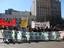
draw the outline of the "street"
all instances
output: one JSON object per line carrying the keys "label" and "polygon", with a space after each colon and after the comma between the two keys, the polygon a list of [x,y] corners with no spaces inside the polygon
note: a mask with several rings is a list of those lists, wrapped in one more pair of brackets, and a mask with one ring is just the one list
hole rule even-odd
{"label": "street", "polygon": [[28,44],[30,43],[25,43],[17,44],[19,43],[14,44],[10,43],[11,44],[0,43],[0,48],[64,48],[64,42],[41,42],[37,43],[33,42],[32,43]]}

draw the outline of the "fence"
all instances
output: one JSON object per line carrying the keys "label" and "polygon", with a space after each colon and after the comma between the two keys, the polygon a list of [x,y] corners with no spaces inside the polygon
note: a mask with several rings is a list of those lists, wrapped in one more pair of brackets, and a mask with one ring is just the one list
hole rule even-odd
{"label": "fence", "polygon": [[4,30],[3,35],[4,40],[2,41],[7,42],[21,42],[19,43],[24,42],[30,42],[35,41],[33,42],[38,41],[38,42],[41,41],[59,41],[64,39],[60,38],[61,36],[60,32],[56,31],[48,32],[25,32],[21,31],[9,30],[11,31],[7,30],[9,31],[5,31]]}

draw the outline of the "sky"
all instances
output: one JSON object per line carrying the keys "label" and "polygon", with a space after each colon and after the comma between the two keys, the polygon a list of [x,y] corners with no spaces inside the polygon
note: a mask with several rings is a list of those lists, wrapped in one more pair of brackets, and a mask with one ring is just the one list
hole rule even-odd
{"label": "sky", "polygon": [[0,12],[4,12],[5,10],[9,8],[13,8],[13,9],[22,11],[26,10],[30,11],[30,9],[32,5],[32,1],[30,0],[0,0]]}
{"label": "sky", "polygon": [[61,0],[61,15],[64,19],[64,0]]}
{"label": "sky", "polygon": [[[30,11],[32,4],[32,0],[0,0],[0,13],[6,12],[4,11],[10,8],[21,11],[26,11],[24,10]],[[61,15],[64,19],[64,0],[61,0]]]}

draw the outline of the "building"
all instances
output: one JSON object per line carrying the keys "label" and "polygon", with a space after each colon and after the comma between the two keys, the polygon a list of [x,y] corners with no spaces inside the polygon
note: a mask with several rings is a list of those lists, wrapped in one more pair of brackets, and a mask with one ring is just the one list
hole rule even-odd
{"label": "building", "polygon": [[5,10],[5,16],[6,14],[8,18],[10,14],[10,18],[20,18],[24,17],[25,18],[30,15],[30,12],[26,11],[19,11],[12,9],[7,9],[9,10]]}
{"label": "building", "polygon": [[18,11],[13,9],[9,9],[4,11],[6,12],[4,13],[0,13],[0,18],[2,18],[6,20],[16,19],[16,26],[19,27],[21,26],[19,25],[21,21],[21,20],[26,19],[30,21],[30,12],[26,11]]}
{"label": "building", "polygon": [[17,20],[22,19],[28,18],[30,16],[30,12],[26,11],[18,11],[13,9],[12,9],[5,10],[5,13],[0,13],[0,18],[8,19],[12,19],[16,18]]}
{"label": "building", "polygon": [[52,21],[53,22],[55,23],[56,21],[57,23],[62,21],[60,21],[61,19],[61,4],[60,0],[32,0],[32,11],[31,12],[33,16],[36,16],[36,21],[51,21],[51,22],[53,25]]}

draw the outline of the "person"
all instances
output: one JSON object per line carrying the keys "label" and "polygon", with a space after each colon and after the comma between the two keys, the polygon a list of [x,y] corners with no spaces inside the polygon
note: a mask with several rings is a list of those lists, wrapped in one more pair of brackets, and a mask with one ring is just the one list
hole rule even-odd
{"label": "person", "polygon": [[38,27],[38,32],[41,32],[40,27]]}
{"label": "person", "polygon": [[43,32],[43,28],[41,27],[40,26],[40,31]]}
{"label": "person", "polygon": [[25,32],[26,32],[26,28],[22,28],[22,31]]}
{"label": "person", "polygon": [[48,27],[46,27],[45,31],[48,31]]}
{"label": "person", "polygon": [[29,32],[32,32],[32,28],[30,26],[29,28]]}

